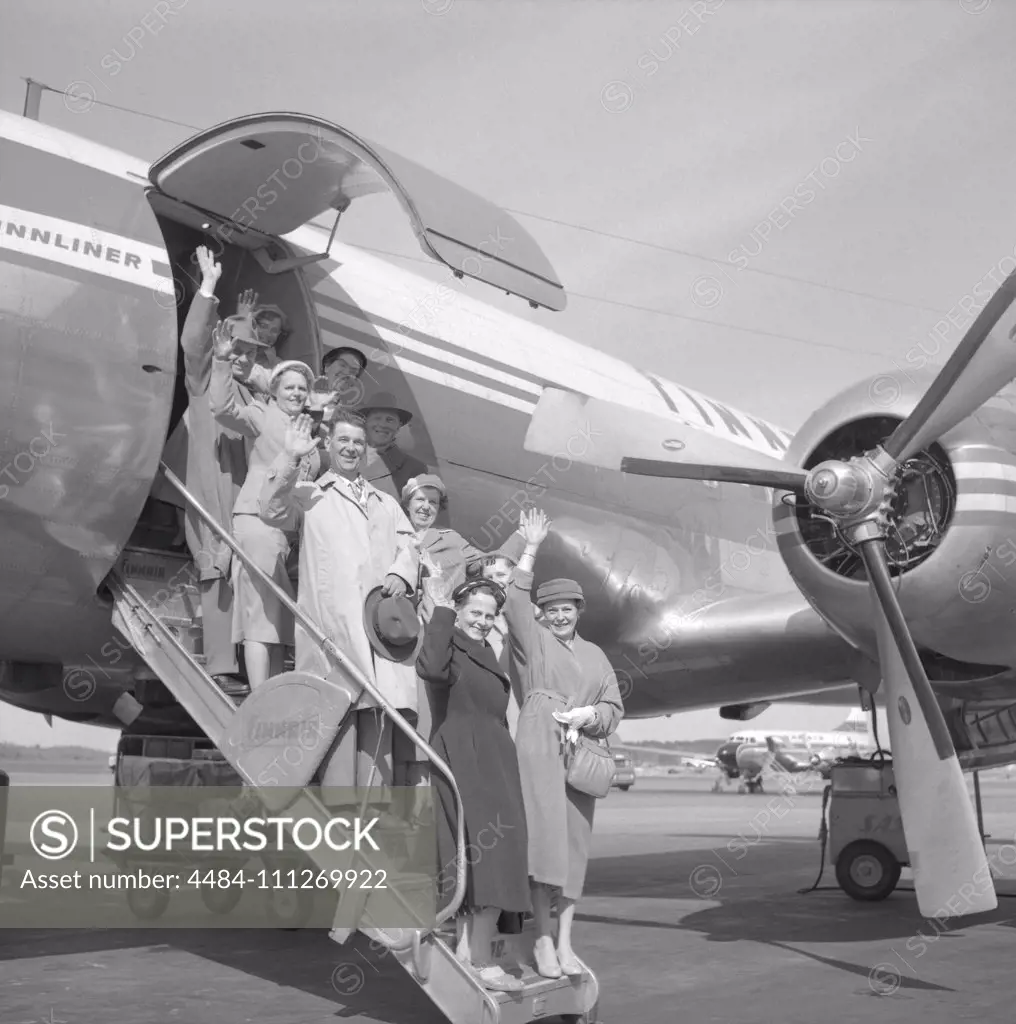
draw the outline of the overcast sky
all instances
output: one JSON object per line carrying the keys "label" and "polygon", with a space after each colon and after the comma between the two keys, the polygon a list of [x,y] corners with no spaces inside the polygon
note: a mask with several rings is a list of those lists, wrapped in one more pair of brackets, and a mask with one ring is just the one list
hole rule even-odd
{"label": "overcast sky", "polygon": [[[469,286],[473,294],[795,431],[816,407],[858,377],[893,368],[919,341],[946,356],[961,335],[948,323],[930,343],[931,328],[1013,253],[1016,231],[1009,204],[1016,152],[1008,137],[1016,78],[1016,6],[997,0],[764,0],[650,0],[292,0],[288,4],[194,0],[69,2],[6,0],[0,37],[0,107],[21,111],[26,75],[62,90],[75,83],[76,102],[46,95],[41,119],[152,160],[189,135],[191,130],[89,104],[89,97],[202,127],[257,110],[292,110],[322,115],[433,169],[515,212],[547,251],[570,295],[568,311],[553,315]],[[342,221],[341,239],[411,257],[399,265],[445,279],[427,266],[391,200],[371,198]],[[730,730],[713,711],[624,729],[629,736],[723,735]],[[842,720],[842,710],[767,712],[772,727],[827,728]],[[0,737],[23,727],[0,711]],[[549,218],[638,241],[621,240],[537,218]]]}

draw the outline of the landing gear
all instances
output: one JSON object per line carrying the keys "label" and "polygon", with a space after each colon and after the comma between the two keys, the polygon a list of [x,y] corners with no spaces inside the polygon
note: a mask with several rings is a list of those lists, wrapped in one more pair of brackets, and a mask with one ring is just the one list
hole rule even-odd
{"label": "landing gear", "polygon": [[763,783],[761,777],[753,779],[747,779],[738,785],[738,793],[743,794],[746,792],[750,794],[764,793]]}

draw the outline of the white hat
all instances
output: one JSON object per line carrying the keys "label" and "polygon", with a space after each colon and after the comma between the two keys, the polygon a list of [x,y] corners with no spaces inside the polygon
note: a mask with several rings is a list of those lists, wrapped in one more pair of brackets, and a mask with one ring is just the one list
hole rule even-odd
{"label": "white hat", "polygon": [[298,360],[286,360],[279,363],[273,368],[269,380],[269,393],[274,395],[276,386],[283,374],[289,371],[295,371],[301,373],[307,381],[308,390],[312,389],[315,379],[314,373],[306,363]]}

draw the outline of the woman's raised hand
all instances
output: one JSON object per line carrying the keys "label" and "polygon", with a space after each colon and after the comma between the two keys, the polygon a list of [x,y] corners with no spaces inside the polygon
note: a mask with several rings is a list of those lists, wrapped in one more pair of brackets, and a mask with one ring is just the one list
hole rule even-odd
{"label": "woman's raised hand", "polygon": [[542,510],[533,509],[529,511],[523,511],[520,516],[519,529],[529,547],[538,548],[546,538],[550,529],[550,521]]}
{"label": "woman's raised hand", "polygon": [[211,250],[204,246],[198,246],[196,252],[197,261],[202,274],[202,282],[201,289],[215,293],[214,291],[222,272],[222,265],[216,262]]}
{"label": "woman's raised hand", "polygon": [[424,578],[422,584],[426,593],[436,607],[455,608],[451,598],[451,582],[438,567],[436,571]]}
{"label": "woman's raised hand", "polygon": [[259,294],[252,289],[248,289],[239,295],[237,300],[236,315],[251,316],[258,304]]}
{"label": "woman's raised hand", "polygon": [[312,432],[313,422],[311,417],[304,413],[292,419],[287,428],[285,439],[285,450],[290,456],[299,459],[311,453],[317,446],[317,439]]}
{"label": "woman's raised hand", "polygon": [[219,320],[212,332],[213,352],[214,357],[221,360],[228,360],[233,354],[233,340],[229,329],[226,322]]}

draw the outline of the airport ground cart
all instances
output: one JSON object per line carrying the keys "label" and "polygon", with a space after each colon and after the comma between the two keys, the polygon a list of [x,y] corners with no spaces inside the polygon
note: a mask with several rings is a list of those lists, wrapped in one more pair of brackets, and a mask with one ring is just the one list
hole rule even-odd
{"label": "airport ground cart", "polygon": [[896,887],[903,867],[909,862],[891,760],[881,761],[839,764],[833,766],[830,773],[830,793],[828,811],[828,862],[834,866],[838,885],[851,897],[860,901],[884,900]]}

